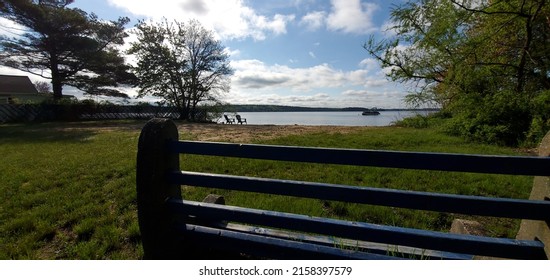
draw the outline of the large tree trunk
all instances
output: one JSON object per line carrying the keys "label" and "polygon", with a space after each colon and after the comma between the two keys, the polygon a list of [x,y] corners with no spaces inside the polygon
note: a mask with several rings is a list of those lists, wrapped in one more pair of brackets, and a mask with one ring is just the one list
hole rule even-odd
{"label": "large tree trunk", "polygon": [[63,86],[60,73],[58,67],[59,67],[59,63],[58,62],[57,57],[54,51],[50,51],[50,67],[52,78],[52,84],[53,96],[54,100],[60,100],[62,97],[62,88]]}
{"label": "large tree trunk", "polygon": [[52,84],[53,96],[54,100],[60,100],[62,97],[62,88],[63,86],[59,78],[56,78],[52,77]]}

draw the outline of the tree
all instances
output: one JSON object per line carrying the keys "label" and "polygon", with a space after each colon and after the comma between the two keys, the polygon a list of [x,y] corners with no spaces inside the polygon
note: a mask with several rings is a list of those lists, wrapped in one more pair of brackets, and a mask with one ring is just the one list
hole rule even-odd
{"label": "tree", "polygon": [[134,77],[128,72],[129,66],[125,65],[124,59],[115,47],[124,43],[123,39],[128,35],[124,31],[124,25],[129,22],[129,18],[120,18],[116,21],[106,22],[99,19],[93,14],[88,14],[80,9],[67,7],[74,0],[5,0],[0,7],[0,15],[18,24],[24,28],[22,35],[10,37],[4,36],[0,37],[0,64],[14,68],[46,78],[51,79],[54,98],[61,98],[63,85],[70,85],[82,90],[88,94],[99,94],[123,97],[128,97],[113,88],[122,83],[132,84]]}
{"label": "tree", "polygon": [[43,81],[37,81],[33,83],[33,84],[39,93],[51,93],[51,83],[50,83]]}
{"label": "tree", "polygon": [[[395,37],[380,41],[371,38],[364,46],[369,53],[381,62],[382,66],[390,69],[388,76],[394,81],[415,83],[417,90],[407,97],[408,102],[436,101],[442,106],[445,113],[453,117],[448,130],[478,140],[514,145],[522,141],[531,134],[539,138],[550,128],[550,120],[536,112],[535,108],[547,108],[548,104],[540,104],[550,92],[550,8],[546,0],[421,0],[410,1],[391,10]],[[536,118],[539,125],[535,133],[533,123]]]}
{"label": "tree", "polygon": [[219,94],[229,91],[229,77],[234,73],[229,64],[229,57],[220,41],[214,39],[214,34],[202,27],[198,21],[192,20],[187,23],[165,21],[158,23],[152,23],[140,22],[136,27],[135,33],[139,41],[132,43],[128,53],[135,56],[138,64],[133,69],[138,79],[139,97],[150,95],[163,98],[165,102],[179,109],[181,119],[197,120],[197,108],[199,104],[205,103],[212,104],[217,103]]}

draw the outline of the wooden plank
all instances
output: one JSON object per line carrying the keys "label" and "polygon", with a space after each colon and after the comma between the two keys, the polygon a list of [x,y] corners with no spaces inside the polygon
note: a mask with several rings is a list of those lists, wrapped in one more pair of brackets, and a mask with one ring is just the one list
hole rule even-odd
{"label": "wooden plank", "polygon": [[234,231],[237,231],[284,239],[316,244],[325,246],[341,248],[347,248],[352,250],[392,256],[408,259],[437,260],[462,260],[473,259],[473,255],[430,250],[405,246],[391,245],[381,243],[360,241],[348,239],[339,238],[332,236],[314,235],[295,232],[291,232],[284,230],[259,227],[233,223],[218,223],[216,227]]}
{"label": "wooden plank", "polygon": [[338,220],[278,212],[196,202],[177,199],[168,199],[167,204],[170,209],[186,216],[194,216],[202,218],[228,221],[314,233],[358,240],[407,246],[459,253],[517,259],[545,259],[544,246],[540,241],[529,241],[445,233],[424,230],[403,228],[365,223]]}
{"label": "wooden plank", "polygon": [[440,153],[406,152],[396,151],[320,148],[243,144],[187,141],[172,141],[168,143],[170,151],[177,153],[232,157],[300,162],[332,164],[385,167],[396,168],[483,173],[539,176],[550,176],[550,157],[507,156]]}
{"label": "wooden plank", "polygon": [[473,215],[539,220],[550,220],[550,201],[540,201],[516,199],[484,197],[398,190],[381,188],[348,186],[342,185],[249,177],[181,171],[169,173],[168,177],[171,183],[185,185],[224,189],[300,197],[374,205],[386,206]]}
{"label": "wooden plank", "polygon": [[184,235],[188,242],[200,243],[201,250],[205,250],[206,247],[217,250],[250,254],[256,257],[262,257],[284,259],[356,259],[385,260],[400,259],[395,257],[390,256],[343,249],[315,244],[260,235],[228,230],[197,225],[182,225],[179,229]]}

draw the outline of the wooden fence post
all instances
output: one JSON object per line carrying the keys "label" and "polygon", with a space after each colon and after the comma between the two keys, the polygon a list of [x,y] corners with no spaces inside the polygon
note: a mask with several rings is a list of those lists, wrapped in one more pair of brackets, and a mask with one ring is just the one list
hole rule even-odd
{"label": "wooden fence post", "polygon": [[[550,220],[546,221],[522,220],[516,239],[529,240],[540,239],[545,245],[545,251],[548,259],[550,259]],[[535,176],[533,186],[529,200],[550,200],[550,177]],[[539,145],[538,152],[539,156],[550,157],[550,130]]]}
{"label": "wooden fence post", "polygon": [[178,131],[174,122],[168,119],[152,119],[143,127],[139,139],[137,156],[136,179],[136,184],[138,208],[138,217],[145,259],[176,259],[180,253],[175,249],[181,246],[172,243],[178,241],[172,228],[173,218],[167,214],[165,202],[167,198],[181,198],[181,189],[179,185],[170,184],[166,179],[166,173],[170,170],[180,170],[178,153],[168,153],[166,143],[170,140],[178,140]]}

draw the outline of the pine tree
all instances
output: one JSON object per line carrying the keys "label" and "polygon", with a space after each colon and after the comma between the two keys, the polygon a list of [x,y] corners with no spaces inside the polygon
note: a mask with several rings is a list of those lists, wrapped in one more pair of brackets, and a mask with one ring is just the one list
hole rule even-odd
{"label": "pine tree", "polygon": [[129,18],[121,17],[116,21],[106,22],[99,19],[93,14],[88,14],[80,9],[68,7],[74,0],[5,0],[0,7],[0,16],[10,20],[20,26],[21,34],[15,34],[11,37],[5,36],[0,36],[0,64],[14,68],[46,78],[51,79],[54,98],[58,99],[62,97],[62,89],[64,85],[74,86],[88,94],[98,94],[123,97],[128,97],[124,94],[113,88],[120,84],[131,84],[134,80],[134,76],[128,72],[129,68],[124,62],[124,58],[117,49],[127,35],[124,31],[124,25],[129,22]]}

